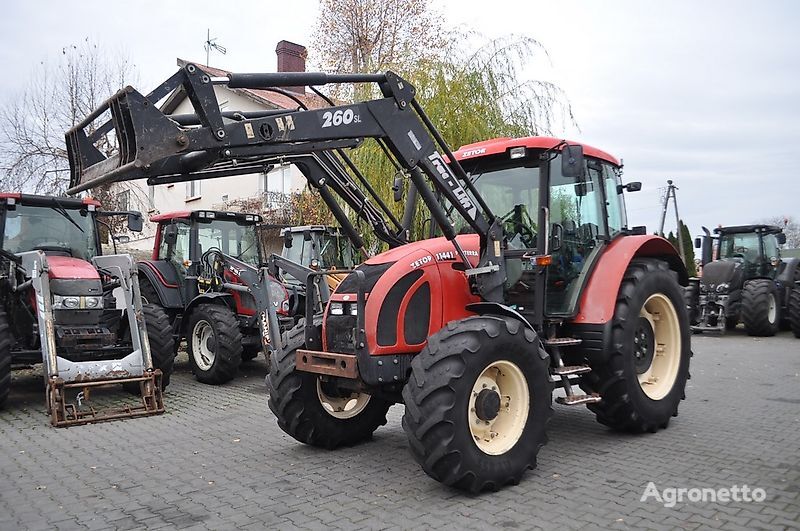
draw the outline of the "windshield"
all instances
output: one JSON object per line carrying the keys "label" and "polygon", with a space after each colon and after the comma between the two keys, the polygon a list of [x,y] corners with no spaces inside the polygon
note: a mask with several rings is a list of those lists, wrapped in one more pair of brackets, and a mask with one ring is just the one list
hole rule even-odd
{"label": "windshield", "polygon": [[89,260],[98,254],[93,217],[85,210],[65,210],[55,207],[17,205],[16,209],[6,211],[2,248],[13,253],[40,250],[57,254],[66,254],[79,259]]}
{"label": "windshield", "polygon": [[743,259],[748,262],[756,262],[759,256],[759,238],[757,233],[734,233],[732,234],[724,234],[720,236],[719,251],[719,258],[729,258],[738,257]]}
{"label": "windshield", "polygon": [[320,261],[319,267],[325,269],[350,269],[354,267],[354,254],[352,246],[345,236],[338,234],[324,233],[316,231],[311,233],[311,240],[306,240],[303,232],[293,232],[292,237],[292,246],[284,249],[284,257],[292,261],[310,267],[312,258]]}
{"label": "windshield", "polygon": [[234,221],[220,220],[215,220],[210,223],[198,223],[198,242],[202,253],[215,248],[230,256],[256,267],[260,265],[259,247],[256,226],[252,224],[240,225]]}

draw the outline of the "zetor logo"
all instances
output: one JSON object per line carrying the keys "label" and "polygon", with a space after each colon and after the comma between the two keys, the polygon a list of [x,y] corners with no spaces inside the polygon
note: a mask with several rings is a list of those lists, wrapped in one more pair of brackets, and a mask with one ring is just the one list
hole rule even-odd
{"label": "zetor logo", "polygon": [[429,263],[434,259],[431,255],[427,255],[411,263],[410,265],[412,269],[415,269]]}
{"label": "zetor logo", "polygon": [[435,152],[428,157],[441,177],[455,196],[459,203],[469,216],[471,220],[475,220],[477,216],[477,208],[464,189],[449,170],[438,152]]}
{"label": "zetor logo", "polygon": [[480,148],[476,149],[470,150],[462,152],[462,158],[466,158],[483,154],[486,152],[486,148]]}

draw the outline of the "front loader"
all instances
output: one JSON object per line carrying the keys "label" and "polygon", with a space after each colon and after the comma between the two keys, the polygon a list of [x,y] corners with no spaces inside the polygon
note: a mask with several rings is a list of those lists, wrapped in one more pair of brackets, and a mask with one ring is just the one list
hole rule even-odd
{"label": "front loader", "polygon": [[[112,419],[164,413],[162,390],[169,383],[174,356],[167,316],[158,307],[142,306],[135,263],[129,255],[101,255],[100,224],[110,228],[102,219],[112,215],[128,215],[130,230],[141,230],[141,214],[134,212],[103,212],[96,200],[0,192],[0,406],[7,398],[10,390],[12,365],[43,363],[47,408],[52,424],[60,427]],[[97,410],[89,398],[93,389],[118,384],[139,395],[139,404]],[[115,291],[120,293],[122,307],[118,308]],[[75,403],[67,396],[77,390]]]}
{"label": "front loader", "polygon": [[[331,449],[366,441],[385,420],[392,403],[405,403],[403,423],[411,452],[427,474],[440,482],[473,492],[496,489],[519,482],[545,442],[555,386],[561,389],[555,401],[566,406],[587,405],[602,423],[621,431],[654,432],[667,426],[684,395],[691,353],[689,326],[681,285],[688,284],[687,273],[674,248],[665,240],[627,225],[623,193],[641,188],[639,183],[622,183],[620,161],[597,148],[545,137],[488,140],[451,151],[416,99],[414,86],[395,74],[231,74],[223,78],[211,78],[190,64],[146,97],[127,87],[89,118],[93,120],[110,107],[113,120],[96,130],[114,131],[126,149],[109,159],[93,146],[100,138],[83,123],[68,132],[73,193],[110,181],[147,178],[149,185],[260,171],[279,159],[294,162],[321,196],[357,250],[365,248],[360,235],[334,196],[346,203],[390,249],[369,258],[342,281],[319,313],[314,286],[329,270],[307,274],[306,318],[280,338],[271,326],[273,363],[267,379],[270,407],[282,429],[302,443]],[[267,89],[331,83],[376,83],[383,96],[378,99],[314,110],[281,110],[252,114],[220,111],[212,86]],[[403,219],[375,216],[384,210],[344,151],[367,138],[376,139],[405,178],[399,183],[408,189]],[[160,113],[155,103],[180,86],[190,96],[196,115],[176,121]],[[429,215],[432,238],[410,243],[410,223],[420,199]]]}

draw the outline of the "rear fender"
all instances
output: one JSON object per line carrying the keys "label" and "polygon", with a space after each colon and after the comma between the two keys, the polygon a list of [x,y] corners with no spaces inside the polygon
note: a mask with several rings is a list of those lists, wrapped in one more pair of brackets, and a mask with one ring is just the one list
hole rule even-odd
{"label": "rear fender", "polygon": [[632,235],[618,237],[611,242],[599,258],[581,295],[578,315],[571,321],[576,324],[603,324],[610,321],[614,314],[618,292],[626,270],[633,258],[656,258],[667,262],[670,268],[677,273],[679,282],[683,287],[689,284],[689,276],[677,251],[666,239],[652,235]]}
{"label": "rear fender", "polygon": [[150,284],[155,290],[159,298],[158,302],[162,307],[170,309],[183,309],[183,304],[177,279],[172,277],[171,272],[176,276],[174,269],[169,270],[173,267],[165,261],[142,260],[137,263],[139,274],[144,276]]}

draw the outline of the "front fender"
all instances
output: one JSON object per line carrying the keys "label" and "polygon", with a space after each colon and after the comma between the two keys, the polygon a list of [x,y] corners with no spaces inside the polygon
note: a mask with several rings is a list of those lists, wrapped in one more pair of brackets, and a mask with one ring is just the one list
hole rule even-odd
{"label": "front fender", "polygon": [[676,249],[666,239],[652,235],[620,236],[611,242],[599,258],[581,295],[578,313],[572,322],[579,324],[603,324],[611,320],[614,314],[618,292],[626,270],[632,260],[641,257],[656,258],[666,261],[671,269],[677,273],[679,282],[683,286],[687,286],[689,282],[688,273]]}

